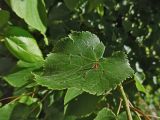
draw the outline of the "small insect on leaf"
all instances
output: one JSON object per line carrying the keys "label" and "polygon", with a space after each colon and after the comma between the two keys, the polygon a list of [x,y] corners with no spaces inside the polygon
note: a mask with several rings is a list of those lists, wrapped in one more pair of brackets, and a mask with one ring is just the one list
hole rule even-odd
{"label": "small insect on leaf", "polygon": [[99,67],[99,63],[97,61],[95,64],[94,63],[92,68],[94,69],[98,69]]}

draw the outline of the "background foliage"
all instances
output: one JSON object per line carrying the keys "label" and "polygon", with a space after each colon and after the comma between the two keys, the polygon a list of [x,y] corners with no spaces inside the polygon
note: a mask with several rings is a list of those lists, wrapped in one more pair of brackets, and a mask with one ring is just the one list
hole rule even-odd
{"label": "background foliage", "polygon": [[[127,119],[124,107],[121,108],[119,115],[117,112],[121,97],[118,88],[111,82],[115,80],[116,85],[123,81],[123,85],[128,98],[135,108],[142,111],[141,118],[146,119],[159,119],[152,116],[160,116],[160,34],[160,0],[149,0],[44,0],[0,0],[0,76],[0,101],[1,105],[0,112],[0,120],[76,120],[105,120],[118,119],[123,120]],[[88,83],[81,85],[76,81],[72,83],[64,84],[60,86],[58,82],[54,84],[50,80],[48,84],[43,80],[49,78],[45,76],[57,75],[58,77],[53,76],[54,80],[64,79],[63,77],[70,78],[66,76],[78,67],[64,65],[63,62],[69,62],[76,63],[80,60],[86,63],[93,63],[81,58],[75,57],[70,61],[66,55],[70,54],[74,56],[79,54],[78,47],[81,47],[81,51],[83,56],[93,59],[92,52],[96,54],[96,58],[100,60],[103,56],[104,62],[106,59],[114,63],[106,66],[111,71],[112,79],[107,76],[111,84],[108,88],[112,90],[108,94],[108,89],[104,95],[100,94],[102,91],[98,88],[93,90],[92,86],[84,86],[90,84],[90,77],[86,78]],[[93,51],[91,47],[96,48],[93,41],[97,41],[96,44],[100,44],[99,51]],[[76,42],[73,45],[69,42],[63,42],[64,39],[59,42],[64,36],[67,41],[72,40]],[[77,39],[83,43],[84,39],[88,40],[89,45],[85,44],[79,45]],[[136,109],[132,108],[134,120],[138,119],[135,113]],[[123,57],[114,57],[117,51],[121,51],[118,56]],[[131,68],[122,64],[127,64],[130,63]],[[94,73],[93,78],[100,79]],[[89,31],[88,33],[84,32],[72,32],[75,31]],[[59,75],[59,72],[70,71]],[[121,77],[122,73],[125,73],[124,77]],[[129,61],[126,60],[125,52]],[[94,94],[99,92],[99,96]],[[105,51],[102,50],[105,45]],[[75,74],[84,74],[79,72]],[[71,78],[76,77],[73,74]],[[63,56],[58,55],[63,53]],[[106,65],[102,64],[103,68]],[[87,70],[87,67],[82,66]],[[148,117],[149,114],[153,117]],[[91,33],[95,34],[93,37]],[[134,70],[135,75],[131,69]],[[127,77],[132,76],[131,79]],[[78,44],[77,48],[74,47]],[[119,81],[116,77],[120,78]]]}

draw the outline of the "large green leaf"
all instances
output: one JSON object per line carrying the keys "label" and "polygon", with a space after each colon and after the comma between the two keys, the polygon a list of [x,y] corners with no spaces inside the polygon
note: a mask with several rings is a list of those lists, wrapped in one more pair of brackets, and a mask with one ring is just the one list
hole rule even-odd
{"label": "large green leaf", "polygon": [[94,94],[102,94],[106,91],[110,90],[127,78],[132,76],[133,75],[133,71],[130,67],[126,56],[123,52],[118,52],[114,53],[111,57],[105,58],[103,58],[103,55],[105,47],[104,46],[97,37],[96,35],[92,34],[89,32],[75,32],[71,34],[66,38],[59,41],[54,50],[54,53],[51,53],[47,58],[45,62],[45,68],[44,66],[45,71],[43,76],[37,75],[35,75],[36,80],[38,84],[42,85],[54,90],[59,89],[63,89],[73,87],[77,88],[82,89],[87,92]]}
{"label": "large green leaf", "polygon": [[6,25],[9,19],[9,15],[10,16],[8,11],[2,10],[0,10],[0,29]]}
{"label": "large green leaf", "polygon": [[98,114],[96,118],[93,120],[117,120],[117,119],[114,113],[110,110],[106,108],[103,108]]}
{"label": "large green leaf", "polygon": [[47,18],[46,11],[45,7],[44,2],[43,0],[8,0],[8,2],[12,9],[17,15],[25,20],[25,22],[34,28],[38,30],[42,33],[45,33],[46,31]]}
{"label": "large green leaf", "polygon": [[10,27],[6,33],[5,43],[7,47],[13,55],[17,57],[19,59],[26,62],[32,62],[30,63],[37,62],[41,62],[43,61],[43,57],[41,51],[38,46],[36,41],[31,34],[24,30],[24,29],[16,27],[11,27],[11,29]]}

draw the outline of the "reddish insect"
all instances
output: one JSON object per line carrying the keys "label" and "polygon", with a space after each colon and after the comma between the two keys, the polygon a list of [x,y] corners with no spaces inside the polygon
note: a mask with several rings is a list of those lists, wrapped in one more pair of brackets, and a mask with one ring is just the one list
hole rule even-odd
{"label": "reddish insect", "polygon": [[94,69],[98,69],[99,67],[99,63],[98,62],[94,64],[93,64],[92,68]]}

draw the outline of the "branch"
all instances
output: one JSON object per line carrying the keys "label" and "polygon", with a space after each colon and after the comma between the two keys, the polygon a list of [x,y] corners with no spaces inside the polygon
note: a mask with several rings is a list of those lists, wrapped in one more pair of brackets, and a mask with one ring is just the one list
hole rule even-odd
{"label": "branch", "polygon": [[128,119],[129,120],[133,120],[132,117],[129,105],[129,102],[123,88],[122,84],[120,84],[119,87],[120,87],[120,91],[122,95],[125,106]]}

